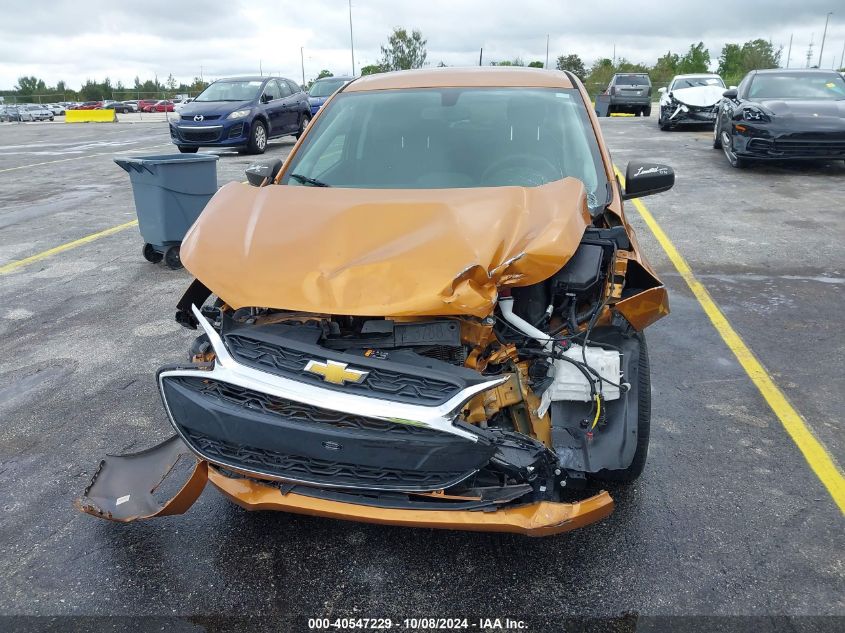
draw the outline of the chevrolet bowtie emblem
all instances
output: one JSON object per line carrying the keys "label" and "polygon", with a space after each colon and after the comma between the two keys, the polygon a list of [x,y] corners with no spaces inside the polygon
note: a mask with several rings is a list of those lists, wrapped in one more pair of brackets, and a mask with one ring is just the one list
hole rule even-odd
{"label": "chevrolet bowtie emblem", "polygon": [[346,363],[329,360],[325,362],[321,362],[310,359],[304,368],[304,371],[312,373],[321,376],[325,382],[339,385],[343,385],[348,382],[353,383],[361,383],[365,379],[369,372],[353,369],[348,369]]}

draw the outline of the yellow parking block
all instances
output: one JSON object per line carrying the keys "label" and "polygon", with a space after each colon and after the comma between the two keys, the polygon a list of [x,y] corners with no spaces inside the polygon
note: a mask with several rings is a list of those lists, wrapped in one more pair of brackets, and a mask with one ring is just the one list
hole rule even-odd
{"label": "yellow parking block", "polygon": [[65,123],[71,123],[96,122],[117,122],[116,111],[109,109],[101,110],[70,110],[66,111]]}

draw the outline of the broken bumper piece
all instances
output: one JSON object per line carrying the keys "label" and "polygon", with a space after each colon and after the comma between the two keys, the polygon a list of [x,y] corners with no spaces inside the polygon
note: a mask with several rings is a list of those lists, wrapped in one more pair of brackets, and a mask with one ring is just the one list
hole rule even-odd
{"label": "broken bumper piece", "polygon": [[548,536],[579,528],[609,516],[613,510],[613,502],[607,491],[575,503],[538,502],[517,506],[496,507],[477,500],[451,500],[459,509],[436,509],[443,504],[444,495],[420,495],[417,499],[401,501],[396,498],[377,501],[363,497],[359,503],[350,503],[343,497],[354,498],[341,492],[323,490],[227,475],[203,460],[197,460],[189,477],[174,496],[160,504],[152,494],[168,476],[181,456],[189,456],[189,450],[176,435],[157,446],[135,454],[108,457],[102,461],[91,483],[77,503],[79,510],[97,517],[120,522],[126,522],[184,513],[197,500],[208,480],[233,502],[248,510],[274,510],[321,517],[397,526],[514,533],[530,536]]}
{"label": "broken bumper piece", "polygon": [[[208,462],[194,459],[187,447],[176,435],[161,444],[137,453],[118,456],[109,455],[101,461],[89,485],[82,496],[76,503],[78,509],[94,516],[118,522],[126,522],[163,516],[182,514],[193,504],[203,491],[208,477]],[[154,494],[173,470],[180,458],[188,459],[194,462],[193,469],[185,482],[172,497],[162,503],[157,500]]]}

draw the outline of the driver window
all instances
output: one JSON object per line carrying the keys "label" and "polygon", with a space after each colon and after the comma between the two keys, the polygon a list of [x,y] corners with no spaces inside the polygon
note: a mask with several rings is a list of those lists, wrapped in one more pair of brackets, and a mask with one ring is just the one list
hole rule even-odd
{"label": "driver window", "polygon": [[284,98],[290,96],[291,91],[286,81],[277,81],[275,80],[272,82],[278,86],[277,90],[278,92],[279,98]]}
{"label": "driver window", "polygon": [[265,101],[271,101],[279,98],[278,89],[275,80],[270,80],[267,84],[264,90]]}

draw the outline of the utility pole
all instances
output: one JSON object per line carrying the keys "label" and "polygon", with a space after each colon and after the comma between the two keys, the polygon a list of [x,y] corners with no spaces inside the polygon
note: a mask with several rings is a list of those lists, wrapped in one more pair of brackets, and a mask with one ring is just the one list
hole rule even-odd
{"label": "utility pole", "polygon": [[809,68],[811,64],[813,54],[812,51],[814,45],[813,40],[815,35],[811,34],[811,39],[806,56],[806,67]]}
{"label": "utility pole", "polygon": [[304,47],[300,47],[301,55],[302,80],[302,85],[304,90],[305,82],[304,61]]}
{"label": "utility pole", "polygon": [[352,21],[352,17],[351,0],[348,0],[349,12],[350,39],[351,56],[352,66],[352,76],[355,77],[355,68],[354,47],[353,32]]}
{"label": "utility pole", "polygon": [[826,18],[822,41],[820,46],[819,61],[819,68],[823,67],[822,66],[822,56],[824,48],[826,33],[830,16],[834,13],[828,11]]}
{"label": "utility pole", "polygon": [[261,59],[259,60],[260,76],[264,77],[263,76],[263,72],[262,61]]}
{"label": "utility pole", "polygon": [[823,67],[822,66],[822,55],[824,52],[824,38],[827,37],[827,24],[830,20],[830,16],[833,16],[833,11],[828,11],[825,17],[824,22],[824,32],[822,35],[822,44],[819,50],[819,68]]}
{"label": "utility pole", "polygon": [[613,59],[612,64],[615,69],[616,63],[616,46],[614,42],[613,49]]}
{"label": "utility pole", "polygon": [[840,58],[839,70],[845,68],[843,64],[845,60],[845,41],[843,44],[843,49]]}
{"label": "utility pole", "polygon": [[791,33],[790,37],[786,67],[788,69],[790,65],[791,56],[791,52],[793,40],[793,34]]}
{"label": "utility pole", "polygon": [[480,50],[479,59],[479,66],[482,66],[483,50],[483,46]]}
{"label": "utility pole", "polygon": [[549,65],[549,34],[547,34],[546,53],[546,58],[545,62],[544,69],[548,69]]}

